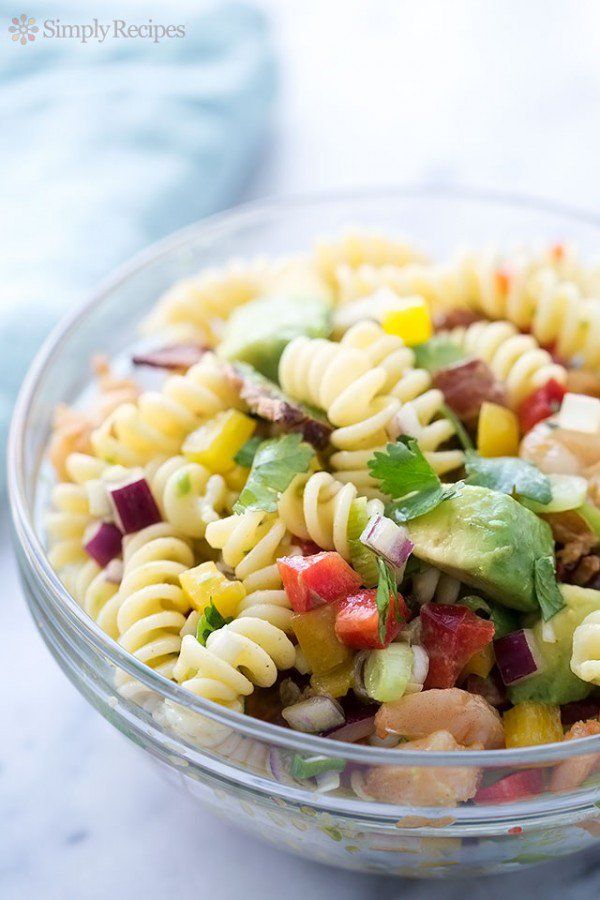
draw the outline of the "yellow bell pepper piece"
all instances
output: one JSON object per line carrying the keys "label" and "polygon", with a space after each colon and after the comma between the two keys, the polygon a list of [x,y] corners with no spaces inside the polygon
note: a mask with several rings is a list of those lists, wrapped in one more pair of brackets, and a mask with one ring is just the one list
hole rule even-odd
{"label": "yellow bell pepper piece", "polygon": [[292,616],[292,626],[302,651],[310,669],[315,675],[322,675],[348,662],[353,656],[352,651],[339,641],[335,633],[335,625],[336,611],[332,605],[325,605],[304,613],[297,613]]}
{"label": "yellow bell pepper piece", "polygon": [[185,439],[182,449],[183,455],[189,460],[203,465],[213,473],[224,474],[234,469],[235,465],[234,457],[252,435],[256,427],[256,423],[252,418],[237,410],[231,409],[219,413],[202,424]]}
{"label": "yellow bell pepper piece", "polygon": [[179,579],[185,595],[193,608],[201,612],[212,602],[224,618],[236,615],[240,603],[246,594],[243,584],[238,581],[230,581],[217,567],[214,562],[210,561],[201,564],[180,574]]}
{"label": "yellow bell pepper piece", "polygon": [[346,695],[352,686],[354,678],[354,658],[350,656],[350,659],[328,672],[319,675],[313,674],[311,678],[311,686],[318,694],[328,694],[334,697],[342,697]]}
{"label": "yellow bell pepper piece", "polygon": [[251,469],[236,464],[233,469],[225,474],[224,477],[227,485],[231,490],[240,491],[244,488]]}
{"label": "yellow bell pepper piece", "polygon": [[503,718],[506,746],[507,748],[531,746],[562,741],[564,737],[561,721],[559,707],[532,701],[525,701],[518,704],[504,714]]}
{"label": "yellow bell pepper piece", "polygon": [[492,643],[490,643],[472,656],[466,664],[461,673],[461,679],[466,677],[472,674],[484,678],[488,676],[495,662],[495,658]]}
{"label": "yellow bell pepper piece", "polygon": [[423,343],[430,339],[433,331],[430,313],[425,300],[421,296],[408,299],[403,309],[390,310],[382,316],[382,327],[386,332],[400,337],[408,347]]}
{"label": "yellow bell pepper piece", "polygon": [[487,401],[482,404],[479,417],[477,436],[477,448],[481,456],[486,457],[517,456],[519,448],[519,425],[517,417],[513,411],[502,406]]}

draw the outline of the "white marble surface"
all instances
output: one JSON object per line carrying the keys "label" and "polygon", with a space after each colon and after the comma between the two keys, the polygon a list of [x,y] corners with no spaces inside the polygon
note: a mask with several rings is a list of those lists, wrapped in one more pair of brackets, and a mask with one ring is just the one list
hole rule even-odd
{"label": "white marble surface", "polygon": [[[490,188],[526,191],[598,210],[600,204],[598,103],[600,92],[600,6],[595,2],[553,2],[549,0],[403,3],[399,0],[264,0],[274,17],[282,61],[282,91],[272,147],[246,194],[250,196],[338,186],[416,182],[461,182]],[[404,896],[458,898],[468,890],[473,900],[537,891],[547,897],[591,898],[600,895],[598,853],[590,852],[519,875],[469,882],[409,883],[343,873],[277,853],[205,814],[185,797],[173,794],[147,761],[75,692],[44,649],[21,600],[4,521],[0,527],[0,569],[3,591],[0,606],[0,712],[4,725],[0,742],[0,897],[4,900],[94,900],[98,898],[233,898],[242,895],[269,898]]]}

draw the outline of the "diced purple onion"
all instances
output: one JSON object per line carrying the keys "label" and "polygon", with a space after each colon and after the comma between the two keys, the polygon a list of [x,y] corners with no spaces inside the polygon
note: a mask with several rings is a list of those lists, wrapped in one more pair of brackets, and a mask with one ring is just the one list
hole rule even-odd
{"label": "diced purple onion", "polygon": [[122,533],[116,525],[106,522],[99,522],[90,527],[84,536],[84,547],[89,556],[93,558],[98,564],[102,568],[106,567],[114,558],[120,555],[122,547]]}
{"label": "diced purple onion", "polygon": [[279,749],[275,747],[270,747],[269,750],[268,761],[271,772],[276,781],[282,784],[289,784],[291,780],[286,768],[285,762]]}
{"label": "diced purple onion", "polygon": [[124,534],[130,534],[161,521],[161,515],[145,476],[135,475],[132,479],[126,482],[108,486],[109,494],[114,508],[116,521]]}
{"label": "diced purple onion", "polygon": [[596,699],[585,699],[583,700],[570,702],[561,706],[561,719],[563,727],[569,728],[577,722],[597,717],[600,713],[600,700]]}
{"label": "diced purple onion", "polygon": [[334,740],[353,743],[369,737],[375,730],[375,717],[372,710],[365,711],[364,717],[349,721],[338,727],[326,732],[324,736]]}
{"label": "diced purple onion", "polygon": [[195,342],[189,342],[169,345],[148,352],[137,354],[132,357],[133,364],[137,366],[146,366],[171,370],[188,369],[199,361],[209,348]]}
{"label": "diced purple onion", "polygon": [[396,440],[401,435],[405,435],[418,437],[422,427],[416,411],[411,403],[407,403],[397,412],[387,426],[387,433],[392,440]]}
{"label": "diced purple onion", "polygon": [[326,696],[315,696],[297,703],[282,710],[282,716],[291,728],[298,731],[315,734],[329,730],[344,723],[345,717],[341,706],[333,698]]}
{"label": "diced purple onion", "polygon": [[108,520],[112,520],[113,514],[113,510],[108,493],[106,484],[100,479],[90,479],[85,485],[89,511],[92,516]]}
{"label": "diced purple onion", "polygon": [[404,566],[414,547],[413,543],[409,537],[407,529],[394,523],[391,519],[375,514],[370,519],[360,537],[362,543],[393,566],[399,569]]}
{"label": "diced purple onion", "polygon": [[104,579],[108,582],[116,584],[120,584],[122,580],[124,567],[122,559],[112,559],[104,570]]}
{"label": "diced purple onion", "polygon": [[503,683],[508,686],[516,683],[532,676],[538,672],[540,667],[540,658],[535,637],[531,629],[520,629],[494,641],[494,651],[497,664]]}

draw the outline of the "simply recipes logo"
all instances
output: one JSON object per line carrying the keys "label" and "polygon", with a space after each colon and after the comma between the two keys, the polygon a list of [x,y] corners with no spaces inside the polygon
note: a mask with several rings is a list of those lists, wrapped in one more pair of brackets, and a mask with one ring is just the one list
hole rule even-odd
{"label": "simply recipes logo", "polygon": [[114,19],[102,22],[97,17],[85,22],[64,22],[60,19],[47,18],[38,24],[35,18],[23,14],[13,17],[8,29],[12,41],[17,42],[24,46],[34,41],[47,39],[58,40],[73,40],[83,44],[90,42],[103,43],[108,40],[123,40],[142,39],[158,43],[164,39],[180,39],[186,37],[186,26],[182,24],[155,23],[151,18],[143,22],[130,23],[122,19]]}

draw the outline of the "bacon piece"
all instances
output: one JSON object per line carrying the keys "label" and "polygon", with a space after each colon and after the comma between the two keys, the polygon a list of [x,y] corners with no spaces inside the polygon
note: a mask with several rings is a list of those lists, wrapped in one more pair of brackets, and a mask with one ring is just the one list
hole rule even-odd
{"label": "bacon piece", "polygon": [[471,310],[458,308],[445,311],[440,311],[434,315],[434,327],[436,331],[449,330],[459,327],[466,327],[478,321],[481,321],[483,317]]}
{"label": "bacon piece", "polygon": [[505,406],[507,402],[505,389],[485,361],[477,359],[468,359],[440,369],[433,375],[433,385],[443,392],[447,404],[465,424],[472,425],[476,423],[482,403],[488,401]]}
{"label": "bacon piece", "polygon": [[284,431],[294,431],[302,433],[305,440],[319,450],[323,449],[327,446],[332,429],[325,416],[319,414],[284,394],[278,386],[250,368],[248,365],[238,364],[226,364],[226,371],[230,380],[252,413],[279,426]]}
{"label": "bacon piece", "polygon": [[134,365],[173,370],[182,370],[186,371],[192,366],[197,363],[210,348],[196,342],[187,342],[168,345],[144,353],[136,354],[131,358]]}

